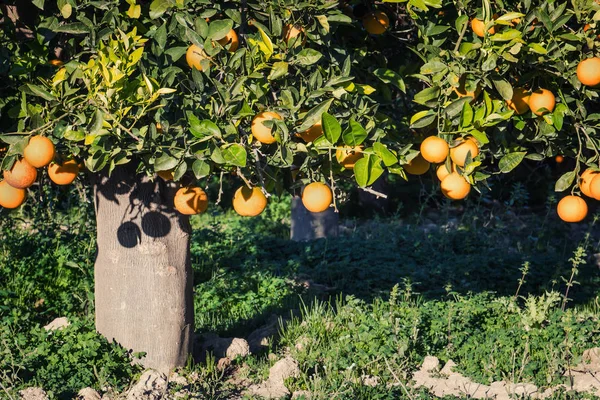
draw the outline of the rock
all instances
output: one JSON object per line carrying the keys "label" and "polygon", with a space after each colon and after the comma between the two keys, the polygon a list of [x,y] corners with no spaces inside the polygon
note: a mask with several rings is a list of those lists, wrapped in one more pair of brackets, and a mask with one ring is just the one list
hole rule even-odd
{"label": "rock", "polygon": [[183,376],[179,375],[177,372],[173,372],[169,378],[169,384],[172,385],[186,386],[188,383],[187,379]]}
{"label": "rock", "polygon": [[588,369],[596,370],[600,371],[600,347],[595,347],[584,351],[582,358],[584,363],[587,364]]}
{"label": "rock", "polygon": [[440,373],[445,375],[449,375],[453,373],[453,368],[456,367],[456,362],[455,364],[452,360],[448,360],[440,372]]}
{"label": "rock", "polygon": [[426,356],[420,369],[428,372],[429,371],[438,371],[440,363],[438,358],[436,357],[430,356]]}
{"label": "rock", "polygon": [[22,400],[48,400],[48,397],[46,393],[42,388],[36,387],[31,387],[21,390],[19,393],[21,397]]}
{"label": "rock", "polygon": [[311,396],[311,392],[306,390],[302,390],[298,391],[295,391],[292,396],[292,400],[309,400]]}
{"label": "rock", "polygon": [[227,357],[225,357],[220,359],[219,359],[217,363],[217,369],[221,370],[221,371],[226,369],[227,368],[231,365],[231,359]]}
{"label": "rock", "polygon": [[216,359],[226,358],[233,359],[240,357],[247,357],[250,353],[250,347],[248,343],[245,339],[237,338],[221,338],[213,334],[206,334],[202,336],[201,356],[205,356],[207,351],[212,352]]}
{"label": "rock", "polygon": [[139,380],[127,394],[126,400],[161,400],[165,398],[168,386],[167,376],[164,374],[154,370],[146,370]]}
{"label": "rock", "polygon": [[248,337],[248,341],[251,353],[254,354],[258,353],[268,347],[271,341],[271,337],[278,333],[279,323],[279,316],[274,314],[268,319],[266,324],[252,332]]}
{"label": "rock", "polygon": [[44,325],[44,329],[47,331],[53,331],[57,330],[62,329],[70,325],[69,320],[65,317],[60,317],[55,319],[45,326]]}
{"label": "rock", "polygon": [[379,378],[378,376],[364,375],[362,376],[361,377],[361,381],[364,386],[375,387],[379,384]]}
{"label": "rock", "polygon": [[291,377],[298,377],[300,373],[297,361],[289,356],[287,356],[276,363],[270,368],[269,377],[266,381],[260,384],[251,386],[248,390],[251,395],[263,397],[269,399],[278,399],[285,396],[289,396],[290,392],[284,384],[284,380]]}
{"label": "rock", "polygon": [[91,388],[87,387],[88,388],[81,389],[78,393],[76,399],[79,400],[101,400],[101,397],[99,393],[95,390]]}

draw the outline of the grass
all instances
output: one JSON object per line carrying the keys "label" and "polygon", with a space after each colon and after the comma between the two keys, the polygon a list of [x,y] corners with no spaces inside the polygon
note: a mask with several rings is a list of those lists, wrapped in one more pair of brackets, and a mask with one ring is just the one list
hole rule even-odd
{"label": "grass", "polygon": [[[563,371],[579,362],[582,352],[600,339],[599,274],[591,254],[599,253],[598,223],[572,227],[559,223],[551,212],[516,213],[527,199],[518,189],[508,202],[491,206],[469,201],[466,208],[442,202],[438,208],[422,208],[413,218],[377,217],[367,220],[346,220],[339,239],[299,243],[289,241],[289,202],[272,200],[264,216],[247,220],[213,206],[207,214],[193,219],[192,261],[195,277],[196,330],[243,338],[275,313],[287,318],[279,338],[265,353],[238,360],[226,371],[219,370],[214,359],[186,367],[180,374],[200,376],[190,387],[190,398],[229,398],[240,389],[232,377],[247,383],[263,381],[275,360],[290,353],[300,364],[301,376],[285,382],[291,390],[310,390],[318,398],[429,398],[427,391],[406,388],[412,374],[427,354],[456,361],[461,372],[478,382],[489,384],[493,380],[531,382],[544,387],[566,382]],[[44,387],[52,398],[70,398],[83,386],[124,391],[141,370],[130,363],[131,354],[95,334],[93,323],[93,264],[95,248],[92,210],[85,198],[62,192],[44,197],[48,207],[25,208],[11,215],[4,213],[0,223],[0,392],[15,395],[20,388],[38,385]],[[67,316],[73,324],[61,332],[49,334],[41,327],[58,316]],[[362,376],[377,376],[380,382],[375,388],[362,384]],[[48,215],[47,209],[64,210]]]}

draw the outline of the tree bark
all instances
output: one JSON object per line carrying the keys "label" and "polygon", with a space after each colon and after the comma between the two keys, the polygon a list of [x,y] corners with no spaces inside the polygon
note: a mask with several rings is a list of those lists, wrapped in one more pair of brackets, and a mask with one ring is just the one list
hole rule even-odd
{"label": "tree bark", "polygon": [[326,211],[318,213],[314,213],[307,210],[304,206],[299,196],[292,197],[291,218],[291,239],[295,241],[303,241],[312,240],[320,238],[336,237],[338,234],[338,228],[339,214],[331,207]]}
{"label": "tree bark", "polygon": [[141,362],[145,367],[167,372],[175,367],[185,365],[192,348],[194,328],[192,274],[189,249],[191,228],[187,217],[176,212],[173,206],[173,199],[176,189],[175,184],[166,182],[159,178],[152,182],[148,178],[136,174],[131,166],[122,166],[115,169],[110,177],[105,174],[94,176],[94,192],[97,223],[97,256],[95,266],[95,298],[96,328],[99,333],[133,351],[146,353]]}

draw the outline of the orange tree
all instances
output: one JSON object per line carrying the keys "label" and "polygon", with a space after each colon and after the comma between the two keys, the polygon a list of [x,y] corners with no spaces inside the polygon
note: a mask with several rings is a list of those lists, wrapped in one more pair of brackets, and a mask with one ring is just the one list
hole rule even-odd
{"label": "orange tree", "polygon": [[[336,203],[336,181],[349,180],[366,189],[384,173],[423,175],[436,163],[442,193],[453,200],[467,197],[473,186],[480,190],[492,174],[511,172],[523,159],[540,160],[558,155],[575,159],[575,169],[558,180],[556,190],[595,195],[597,188],[598,144],[594,61],[576,70],[581,60],[593,56],[596,37],[594,19],[600,6],[594,3],[457,3],[417,0],[395,3],[271,0],[222,1],[190,0],[8,1],[2,7],[0,66],[0,110],[5,178],[0,184],[0,206],[18,208],[32,183],[69,184],[86,168],[86,181],[94,187],[98,252],[95,267],[96,329],[133,350],[146,352],[145,365],[165,370],[184,363],[192,347],[193,317],[188,215],[205,211],[210,201],[203,189],[211,176],[234,175],[244,182],[232,201],[236,212],[246,216],[260,215],[270,194],[306,187],[304,202],[309,210],[318,212]],[[568,197],[558,211],[566,220],[577,221],[585,216],[581,199]],[[585,180],[576,179],[582,170],[589,168]]]}

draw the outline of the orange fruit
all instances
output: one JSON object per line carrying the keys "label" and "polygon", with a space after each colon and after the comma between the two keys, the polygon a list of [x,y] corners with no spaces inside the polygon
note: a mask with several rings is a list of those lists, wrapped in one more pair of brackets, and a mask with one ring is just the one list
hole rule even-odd
{"label": "orange fruit", "polygon": [[590,188],[591,181],[600,173],[588,168],[580,175],[579,186],[580,189],[583,194],[588,197],[593,198]]}
{"label": "orange fruit", "polygon": [[[471,27],[473,31],[476,35],[480,37],[484,37],[484,31],[485,25],[484,21],[480,20],[474,17],[471,21]],[[489,35],[493,35],[496,33],[495,26],[493,26],[487,30]],[[498,18],[498,14],[494,14],[493,17],[494,21]]]}
{"label": "orange fruit", "polygon": [[48,173],[49,177],[55,184],[60,185],[68,185],[72,183],[76,178],[79,172],[79,166],[76,160],[68,160],[61,164],[53,163],[48,166]]}
{"label": "orange fruit", "polygon": [[174,199],[174,205],[177,211],[185,215],[193,215],[205,212],[208,206],[208,198],[206,193],[200,188],[195,186],[181,187],[176,193]]}
{"label": "orange fruit", "polygon": [[264,144],[271,144],[276,141],[275,137],[271,133],[272,129],[265,126],[262,122],[275,119],[283,120],[282,116],[275,112],[266,111],[260,113],[256,115],[252,121],[251,126],[251,132],[255,139]]}
{"label": "orange fruit", "polygon": [[431,163],[440,163],[446,160],[449,153],[449,145],[445,140],[440,138],[436,136],[430,136],[424,140],[421,144],[420,149],[422,157],[427,161]]}
{"label": "orange fruit", "polygon": [[306,143],[312,142],[324,133],[323,132],[321,121],[319,121],[305,131],[298,133],[298,136],[302,138]]}
{"label": "orange fruit", "polygon": [[[448,169],[447,169],[445,164],[443,164],[439,166],[436,171],[436,175],[440,181],[440,182],[451,173]],[[456,169],[454,165],[452,165],[452,172],[456,172]]]}
{"label": "orange fruit", "polygon": [[216,41],[222,46],[226,48],[228,44],[230,46],[228,50],[230,52],[234,52],[238,49],[239,45],[239,41],[238,36],[235,30],[231,29],[227,34],[226,36],[221,39]]}
{"label": "orange fruit", "polygon": [[201,61],[205,59],[210,59],[206,54],[203,49],[193,43],[188,49],[186,53],[186,61],[190,68],[194,68],[200,71],[204,70],[201,65]]}
{"label": "orange fruit", "polygon": [[166,181],[170,181],[174,179],[174,175],[173,170],[168,170],[164,171],[158,171],[157,174],[160,177],[164,180]]}
{"label": "orange fruit", "polygon": [[[586,24],[583,29],[584,32],[587,32],[590,28],[591,30],[591,26],[590,24]],[[596,36],[598,37],[596,38],[600,39],[600,34]]]}
{"label": "orange fruit", "polygon": [[469,193],[471,189],[471,185],[464,177],[460,175],[456,172],[452,172],[441,181],[441,189],[443,194],[448,198],[454,200],[460,200],[465,198]]}
{"label": "orange fruit", "polygon": [[409,174],[414,175],[423,175],[428,171],[430,167],[430,163],[423,158],[421,154],[414,158],[407,164],[403,165],[404,170]]}
{"label": "orange fruit", "polygon": [[559,216],[563,221],[568,222],[579,222],[583,220],[587,215],[588,211],[588,207],[585,201],[581,197],[569,195],[560,200],[557,206],[557,211]]}
{"label": "orange fruit", "polygon": [[[538,89],[530,94],[529,101],[529,106],[532,112],[536,115],[540,116],[553,111],[555,106],[555,98],[554,94],[550,91],[546,89]],[[542,110],[546,109],[547,111]]]}
{"label": "orange fruit", "polygon": [[313,182],[305,187],[302,194],[302,202],[306,209],[312,212],[322,212],[328,209],[332,202],[333,198],[332,191],[326,184],[319,182]]}
{"label": "orange fruit", "polygon": [[362,148],[364,147],[360,146],[353,147],[351,146],[344,146],[336,150],[336,158],[338,162],[342,166],[347,169],[352,169],[357,161],[363,157]]}
{"label": "orange fruit", "polygon": [[6,182],[15,188],[25,189],[31,186],[35,181],[37,177],[37,170],[30,164],[24,159],[16,161],[10,171],[4,171],[4,178]]}
{"label": "orange fruit", "polygon": [[577,68],[577,76],[579,81],[584,85],[593,87],[600,84],[600,58],[596,57],[592,58],[589,58],[580,62]]}
{"label": "orange fruit", "polygon": [[233,200],[233,208],[239,215],[251,217],[257,216],[263,212],[267,205],[267,199],[260,188],[254,187],[251,189],[244,185],[235,192]]}
{"label": "orange fruit", "polygon": [[26,191],[23,189],[15,188],[9,184],[5,181],[0,181],[0,206],[5,208],[12,209],[16,208],[23,204],[25,200],[26,196]]}
{"label": "orange fruit", "polygon": [[[303,26],[297,25],[288,24],[284,26],[283,33],[284,42],[288,43],[294,39],[297,39],[294,41],[294,45],[300,44],[305,44],[307,39],[305,33]],[[303,39],[301,41],[297,38]]]}
{"label": "orange fruit", "polygon": [[479,148],[476,142],[473,138],[469,137],[469,138],[458,145],[450,149],[450,156],[454,164],[462,167],[465,165],[468,153],[470,152],[472,160],[479,155]]}
{"label": "orange fruit", "polygon": [[514,110],[518,115],[525,114],[529,109],[529,93],[526,89],[522,88],[515,88],[513,91],[513,95],[511,100],[507,100],[508,108]]}
{"label": "orange fruit", "polygon": [[369,13],[363,17],[362,22],[365,29],[369,34],[378,35],[385,33],[389,27],[390,23],[388,16],[383,12],[379,11]]}
{"label": "orange fruit", "polygon": [[55,147],[53,143],[49,138],[42,136],[33,136],[24,150],[24,157],[26,161],[34,167],[41,168],[49,164],[53,160],[55,153]]}
{"label": "orange fruit", "polygon": [[455,88],[453,88],[453,91],[457,94],[459,98],[466,97],[468,96],[473,98],[473,101],[475,101],[479,95],[481,91],[479,84],[477,84],[475,91],[467,91],[466,88],[466,75],[462,75],[459,81],[459,86]]}
{"label": "orange fruit", "polygon": [[591,196],[592,197],[597,200],[600,200],[600,174],[596,174],[592,179],[589,185],[589,189]]}
{"label": "orange fruit", "polygon": [[557,155],[555,158],[556,163],[560,164],[561,163],[564,161],[564,157],[561,155]]}

